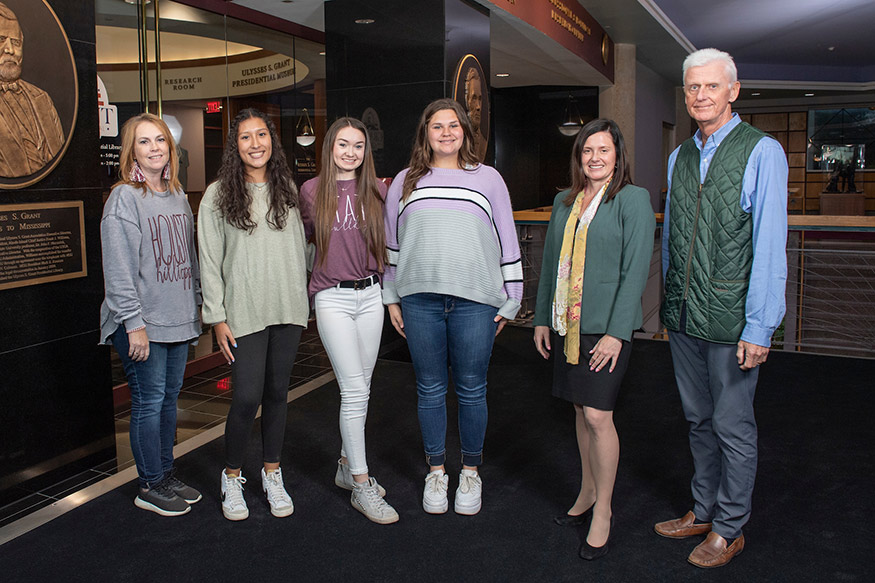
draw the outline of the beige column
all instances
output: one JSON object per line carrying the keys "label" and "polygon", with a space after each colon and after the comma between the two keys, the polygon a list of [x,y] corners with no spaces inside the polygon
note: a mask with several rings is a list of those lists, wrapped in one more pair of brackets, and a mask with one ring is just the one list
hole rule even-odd
{"label": "beige column", "polygon": [[599,115],[603,118],[613,119],[618,125],[623,135],[628,153],[630,166],[634,177],[635,163],[635,124],[636,116],[635,112],[636,98],[636,46],[631,44],[618,44],[614,44],[615,52],[614,62],[615,66],[613,86],[601,88],[599,98]]}
{"label": "beige column", "polygon": [[690,117],[686,107],[685,98],[683,87],[676,88],[676,115],[675,138],[674,148],[678,146],[695,132],[696,128],[691,117]]}

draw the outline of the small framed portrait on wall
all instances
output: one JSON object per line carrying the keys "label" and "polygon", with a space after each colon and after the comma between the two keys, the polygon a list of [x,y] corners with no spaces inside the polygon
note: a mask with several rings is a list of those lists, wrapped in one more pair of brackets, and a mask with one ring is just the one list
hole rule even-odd
{"label": "small framed portrait on wall", "polygon": [[488,81],[478,60],[473,54],[467,54],[460,60],[456,70],[453,88],[453,98],[465,107],[472,125],[474,136],[474,149],[479,161],[484,161],[487,149],[489,136],[489,113]]}

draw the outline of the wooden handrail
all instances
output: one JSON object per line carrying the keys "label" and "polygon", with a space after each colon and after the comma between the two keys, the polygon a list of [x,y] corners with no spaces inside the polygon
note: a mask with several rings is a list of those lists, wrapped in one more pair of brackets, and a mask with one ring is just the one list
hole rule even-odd
{"label": "wooden handrail", "polygon": [[[807,230],[868,231],[875,231],[875,216],[823,215],[788,215],[788,225],[791,230]],[[514,212],[514,220],[519,223],[535,224],[548,223],[551,215],[552,206],[533,208]],[[662,224],[664,217],[664,213],[654,213],[657,223]]]}

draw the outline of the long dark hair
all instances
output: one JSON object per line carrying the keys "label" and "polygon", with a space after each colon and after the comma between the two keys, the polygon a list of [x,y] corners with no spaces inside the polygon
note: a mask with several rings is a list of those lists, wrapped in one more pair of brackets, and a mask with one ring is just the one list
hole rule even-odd
{"label": "long dark hair", "polygon": [[579,193],[585,188],[587,182],[582,163],[582,152],[587,139],[594,134],[601,132],[608,132],[612,139],[616,154],[616,164],[612,180],[602,199],[603,204],[609,202],[626,185],[633,184],[630,171],[624,139],[618,125],[613,120],[603,119],[596,119],[588,123],[580,130],[572,148],[571,163],[571,173],[572,183],[569,194],[563,201],[566,206],[571,206]]}
{"label": "long dark hair", "polygon": [[334,161],[333,150],[338,133],[345,128],[349,127],[359,131],[365,136],[364,154],[360,165],[355,171],[358,204],[354,210],[369,252],[377,261],[378,271],[382,272],[386,263],[385,232],[383,217],[384,202],[380,194],[374,166],[371,143],[366,127],[360,120],[350,117],[342,117],[333,123],[328,130],[323,143],[321,157],[321,172],[314,202],[315,244],[320,251],[319,266],[324,263],[330,240],[337,209],[337,167]]}
{"label": "long dark hair", "polygon": [[272,154],[266,165],[266,174],[269,187],[269,209],[266,219],[272,229],[281,230],[285,227],[290,209],[298,205],[298,193],[279,138],[274,124],[266,114],[254,108],[247,108],[240,111],[231,123],[226,141],[221,166],[216,179],[220,186],[217,201],[217,205],[223,217],[234,227],[252,232],[258,224],[251,216],[252,198],[247,188],[245,177],[245,169],[239,152],[237,143],[240,124],[249,119],[256,118],[262,120],[270,133],[272,148]]}
{"label": "long dark hair", "polygon": [[443,98],[430,103],[423,111],[418,124],[414,143],[409,164],[408,172],[404,179],[402,191],[402,200],[407,200],[419,180],[430,172],[433,159],[433,151],[428,141],[428,126],[433,116],[438,112],[444,110],[450,110],[454,111],[463,130],[464,138],[459,154],[459,169],[464,169],[473,167],[480,163],[474,151],[474,141],[473,130],[466,111],[457,101],[449,98]]}

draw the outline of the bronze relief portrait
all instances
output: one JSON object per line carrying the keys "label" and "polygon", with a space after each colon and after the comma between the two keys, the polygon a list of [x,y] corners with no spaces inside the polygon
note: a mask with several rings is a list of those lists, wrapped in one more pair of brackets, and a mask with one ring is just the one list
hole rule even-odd
{"label": "bronze relief portrait", "polygon": [[34,184],[51,172],[63,156],[69,143],[76,121],[78,102],[78,84],[74,58],[64,29],[46,0],[0,0],[0,189],[16,189]]}
{"label": "bronze relief portrait", "polygon": [[467,54],[462,58],[457,66],[453,89],[454,100],[462,104],[469,116],[474,134],[474,150],[480,162],[484,161],[488,144],[489,134],[489,114],[488,83],[478,59],[472,54]]}

